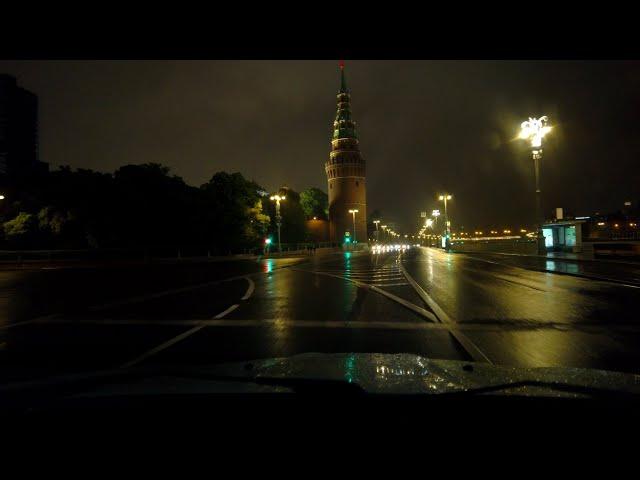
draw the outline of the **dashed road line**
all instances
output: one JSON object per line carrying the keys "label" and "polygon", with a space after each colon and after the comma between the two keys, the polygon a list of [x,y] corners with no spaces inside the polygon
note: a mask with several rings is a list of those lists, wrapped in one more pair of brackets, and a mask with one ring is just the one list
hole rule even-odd
{"label": "dashed road line", "polygon": [[[219,280],[181,287],[139,296],[131,297],[106,303],[87,307],[91,311],[102,310],[146,301],[155,299],[174,294],[183,293],[194,290],[218,285],[222,283],[238,280],[243,278],[251,281],[250,277],[265,275],[263,270],[258,272],[246,273]],[[288,269],[300,262],[289,265],[285,265],[280,267],[276,267],[277,270]]]}
{"label": "dashed road line", "polygon": [[12,328],[18,326],[26,325],[34,323],[43,323],[59,317],[63,314],[57,313],[38,317],[23,321],[11,323],[4,325],[0,325],[0,330]]}
{"label": "dashed road line", "polygon": [[128,368],[139,363],[148,358],[162,351],[171,346],[192,335],[198,331],[206,327],[206,324],[201,324],[181,334],[176,336],[169,340],[146,352],[140,356],[120,366],[120,368]]}
{"label": "dashed road line", "polygon": [[194,290],[218,285],[222,283],[229,282],[245,278],[244,274],[239,276],[231,277],[226,279],[213,281],[204,283],[162,291],[123,299],[88,307],[88,310],[95,311],[107,309],[136,303],[140,303],[170,295],[188,292]]}
{"label": "dashed road line", "polygon": [[328,320],[286,320],[281,318],[259,319],[164,319],[160,320],[142,319],[94,319],[78,320],[61,318],[45,322],[50,325],[135,326],[170,327],[181,326],[234,327],[308,327],[312,328],[381,329],[448,330],[492,332],[498,333],[548,329],[566,332],[574,331],[608,335],[613,331],[623,333],[640,334],[640,326],[633,324],[617,324],[597,325],[586,323],[538,322],[520,322],[498,323],[492,322],[458,323],[453,326],[443,323],[436,323],[419,321],[411,322],[398,321]]}
{"label": "dashed road line", "polygon": [[[128,368],[139,363],[156,354],[172,346],[199,331],[208,325],[200,320],[200,324],[180,334],[157,346],[134,359],[120,366],[120,368]],[[213,317],[215,319],[221,319],[229,313],[238,308],[239,304],[235,304]]]}
{"label": "dashed road line", "polygon": [[239,307],[239,304],[234,304],[222,312],[213,317],[213,319],[219,319],[224,317],[228,314],[235,310],[235,309]]}

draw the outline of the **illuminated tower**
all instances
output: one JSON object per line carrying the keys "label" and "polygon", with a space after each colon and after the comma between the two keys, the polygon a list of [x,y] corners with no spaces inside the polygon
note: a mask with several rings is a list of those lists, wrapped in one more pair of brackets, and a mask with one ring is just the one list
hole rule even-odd
{"label": "illuminated tower", "polygon": [[[332,148],[325,166],[328,182],[330,238],[334,242],[342,242],[347,231],[359,243],[367,243],[366,202],[366,173],[365,162],[360,153],[356,129],[356,125],[351,116],[350,95],[347,88],[343,63],[341,61],[341,86],[337,98],[337,114],[333,125]],[[358,210],[355,214],[355,233],[353,227],[354,223],[353,210]]]}

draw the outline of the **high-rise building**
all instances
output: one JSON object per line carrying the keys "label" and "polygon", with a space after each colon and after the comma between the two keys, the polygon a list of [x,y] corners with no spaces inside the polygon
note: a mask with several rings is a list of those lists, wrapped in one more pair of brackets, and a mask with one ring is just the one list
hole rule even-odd
{"label": "high-rise building", "polygon": [[[340,63],[341,83],[340,90],[337,96],[337,114],[333,125],[332,148],[328,159],[325,164],[325,169],[328,181],[330,236],[332,242],[342,242],[348,232],[350,238],[359,242],[367,242],[366,179],[366,166],[359,149],[359,142],[356,130],[356,123],[352,120],[349,91],[347,87],[344,68],[344,64]],[[354,229],[354,214],[349,211],[358,210],[355,214],[355,232]]]}
{"label": "high-rise building", "polygon": [[46,169],[47,165],[39,161],[38,136],[38,99],[36,95],[18,86],[15,77],[8,75],[0,74],[0,178],[3,182],[19,179],[27,179],[32,175],[39,173]]}

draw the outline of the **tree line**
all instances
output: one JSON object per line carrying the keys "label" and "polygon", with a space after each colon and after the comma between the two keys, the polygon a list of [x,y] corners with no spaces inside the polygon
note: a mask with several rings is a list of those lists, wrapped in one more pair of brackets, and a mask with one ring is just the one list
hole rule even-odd
{"label": "tree line", "polygon": [[[261,247],[265,237],[276,235],[275,205],[269,200],[270,194],[262,186],[238,173],[217,172],[199,188],[189,185],[180,177],[172,174],[168,167],[153,163],[122,166],[112,174],[63,166],[39,179],[20,185],[4,185],[0,190],[5,198],[0,201],[0,249],[97,249],[126,248],[145,249],[174,248],[208,250],[212,255],[242,252]],[[281,206],[283,243],[297,243],[309,241],[304,221],[311,218],[327,219],[327,194],[313,187],[299,193],[284,187],[279,191],[287,196]]]}

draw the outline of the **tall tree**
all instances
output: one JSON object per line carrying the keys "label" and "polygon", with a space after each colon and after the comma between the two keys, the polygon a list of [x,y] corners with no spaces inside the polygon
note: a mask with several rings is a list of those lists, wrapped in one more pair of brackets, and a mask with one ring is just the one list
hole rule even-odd
{"label": "tall tree", "polygon": [[206,216],[209,234],[208,239],[211,244],[218,245],[221,251],[226,252],[256,246],[263,234],[265,224],[269,222],[263,215],[261,197],[259,191],[265,190],[253,181],[248,181],[239,173],[218,172],[205,184],[201,188],[205,193],[209,210]]}
{"label": "tall tree", "polygon": [[300,193],[300,204],[307,219],[315,217],[319,219],[326,220],[328,219],[328,195],[323,191],[317,188],[312,187],[305,190]]}

